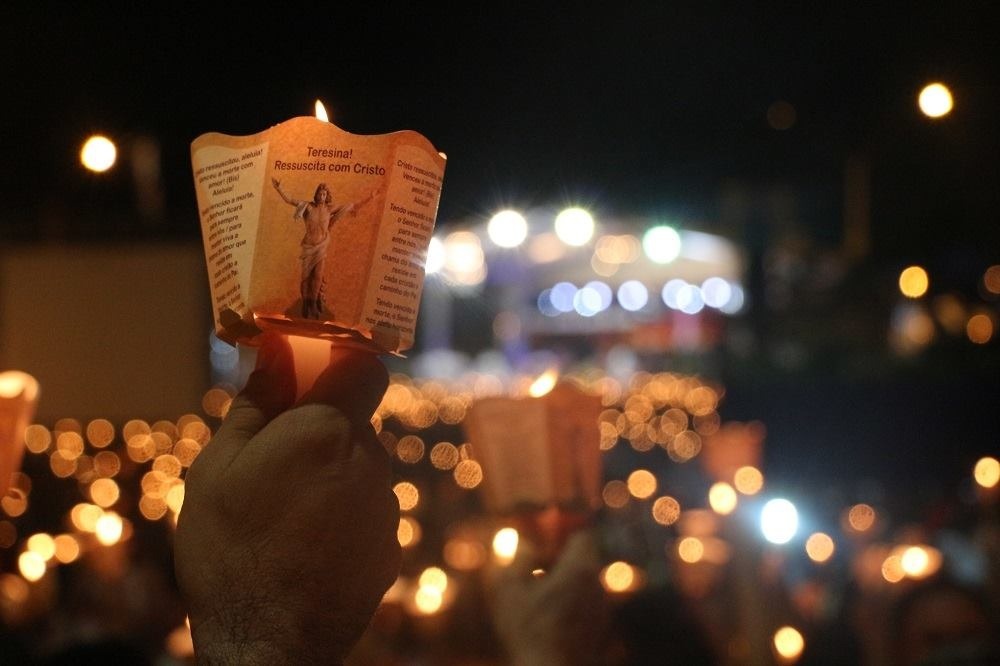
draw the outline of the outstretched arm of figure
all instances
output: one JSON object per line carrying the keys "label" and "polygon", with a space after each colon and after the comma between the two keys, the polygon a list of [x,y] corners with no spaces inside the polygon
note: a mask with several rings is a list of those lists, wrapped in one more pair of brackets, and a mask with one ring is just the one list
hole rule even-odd
{"label": "outstretched arm of figure", "polygon": [[281,189],[280,182],[277,178],[272,178],[272,183],[274,187],[283,200],[287,203],[294,206],[298,206],[302,205],[302,201],[294,199],[286,195],[284,191]]}

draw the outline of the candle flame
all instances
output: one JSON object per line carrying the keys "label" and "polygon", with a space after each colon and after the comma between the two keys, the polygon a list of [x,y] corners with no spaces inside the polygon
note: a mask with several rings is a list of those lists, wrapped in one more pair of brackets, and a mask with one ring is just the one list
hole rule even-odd
{"label": "candle flame", "polygon": [[0,374],[0,398],[12,399],[21,396],[30,401],[34,399],[38,391],[38,382],[31,376],[25,373],[17,371],[7,371]]}
{"label": "candle flame", "polygon": [[543,396],[550,392],[555,387],[558,377],[558,372],[550,368],[540,375],[530,386],[528,392],[530,396],[538,398]]}
{"label": "candle flame", "polygon": [[325,122],[329,122],[329,117],[326,109],[323,103],[318,99],[315,102],[315,117],[320,120]]}

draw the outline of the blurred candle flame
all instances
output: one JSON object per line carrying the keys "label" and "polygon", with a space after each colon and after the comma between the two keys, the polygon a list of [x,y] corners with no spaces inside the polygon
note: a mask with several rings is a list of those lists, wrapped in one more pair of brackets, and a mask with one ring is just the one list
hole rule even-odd
{"label": "blurred candle flame", "polygon": [[536,398],[541,397],[552,391],[556,384],[558,378],[558,374],[554,369],[549,369],[536,378],[529,388],[528,392],[530,396]]}
{"label": "blurred candle flame", "polygon": [[315,102],[315,117],[320,120],[325,122],[329,122],[329,117],[326,109],[323,103],[318,99]]}

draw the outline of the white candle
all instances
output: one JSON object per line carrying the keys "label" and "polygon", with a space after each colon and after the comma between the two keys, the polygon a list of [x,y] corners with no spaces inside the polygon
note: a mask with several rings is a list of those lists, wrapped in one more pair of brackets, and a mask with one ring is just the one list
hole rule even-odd
{"label": "white candle", "polygon": [[17,371],[7,371],[0,374],[0,496],[6,495],[13,472],[19,471],[24,449],[24,433],[35,412],[39,391],[39,383],[30,375]]}

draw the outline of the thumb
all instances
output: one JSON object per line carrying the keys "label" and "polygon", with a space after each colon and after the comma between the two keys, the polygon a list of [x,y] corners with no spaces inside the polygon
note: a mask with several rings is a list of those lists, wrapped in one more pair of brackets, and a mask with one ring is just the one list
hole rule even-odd
{"label": "thumb", "polygon": [[354,424],[369,424],[372,415],[378,406],[388,386],[388,373],[381,361],[372,353],[334,344],[331,348],[329,364],[316,380],[312,388],[304,394],[300,400],[300,404],[317,403],[333,406],[343,413]]}

